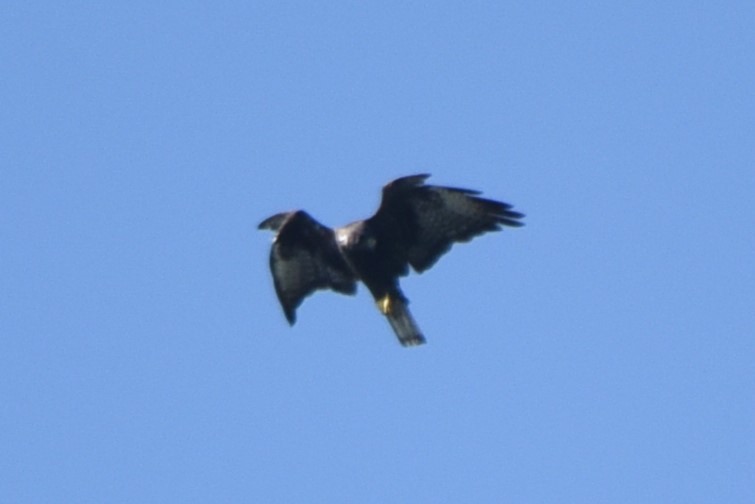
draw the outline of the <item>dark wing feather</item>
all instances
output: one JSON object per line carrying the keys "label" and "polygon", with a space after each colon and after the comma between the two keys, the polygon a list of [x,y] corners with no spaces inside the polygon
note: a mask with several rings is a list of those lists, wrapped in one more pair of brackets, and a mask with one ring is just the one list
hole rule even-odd
{"label": "dark wing feather", "polygon": [[369,221],[381,234],[384,246],[394,259],[393,263],[395,274],[407,274],[407,263],[419,273],[428,269],[456,242],[465,242],[485,232],[501,230],[501,226],[519,227],[524,224],[519,220],[525,215],[512,210],[509,204],[479,197],[480,192],[472,190],[428,185],[423,184],[429,175],[423,174],[399,178],[384,187],[381,204],[377,212]]}
{"label": "dark wing feather", "polygon": [[303,211],[275,214],[261,223],[258,229],[270,229],[277,232],[270,254],[270,264],[276,292],[288,321],[293,324],[296,318],[296,309],[308,295],[319,289],[331,289],[344,294],[352,294],[356,292],[355,278],[344,261],[336,244],[333,230],[324,226]]}

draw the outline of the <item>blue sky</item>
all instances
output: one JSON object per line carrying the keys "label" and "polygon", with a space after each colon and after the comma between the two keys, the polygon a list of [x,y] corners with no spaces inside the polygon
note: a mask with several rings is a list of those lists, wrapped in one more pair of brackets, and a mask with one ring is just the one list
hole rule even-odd
{"label": "blue sky", "polygon": [[[0,500],[13,503],[254,502],[615,502],[753,502],[755,462],[755,238],[755,8],[751,2],[521,2],[107,2],[24,2],[5,4],[0,21],[0,167]],[[289,328],[275,299],[267,261],[271,235],[255,230],[260,220],[278,211],[302,207],[331,227],[372,215],[382,185],[399,175],[432,172],[431,182],[484,190],[484,195],[513,203],[527,214],[527,225],[457,246],[429,272],[402,282],[429,343],[422,348],[402,349],[363,288],[355,298],[321,293],[303,303],[296,326]]]}

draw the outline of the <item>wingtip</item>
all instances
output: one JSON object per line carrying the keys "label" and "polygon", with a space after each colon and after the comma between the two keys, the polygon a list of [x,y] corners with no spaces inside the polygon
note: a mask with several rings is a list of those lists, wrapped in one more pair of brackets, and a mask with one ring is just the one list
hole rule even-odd
{"label": "wingtip", "polygon": [[257,225],[257,230],[270,230],[277,231],[281,226],[290,212],[282,212],[271,216],[265,219]]}
{"label": "wingtip", "polygon": [[425,180],[429,178],[432,175],[428,173],[421,173],[423,174],[418,174],[401,177],[396,179],[389,183],[387,187],[395,188],[396,187],[406,187],[419,186],[424,184]]}
{"label": "wingtip", "polygon": [[525,218],[525,214],[518,212],[512,211],[508,211],[501,215],[498,220],[499,224],[510,227],[521,227],[525,226],[525,221],[524,223],[521,219]]}
{"label": "wingtip", "polygon": [[264,220],[258,225],[257,229],[262,230],[271,230],[277,232],[289,218],[304,211],[298,210],[294,210],[292,211],[280,212],[269,217]]}

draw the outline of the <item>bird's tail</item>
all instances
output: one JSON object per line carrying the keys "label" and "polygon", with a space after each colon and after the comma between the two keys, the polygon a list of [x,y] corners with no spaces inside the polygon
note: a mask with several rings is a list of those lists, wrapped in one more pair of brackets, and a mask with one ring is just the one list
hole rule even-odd
{"label": "bird's tail", "polygon": [[408,308],[408,301],[402,296],[387,294],[377,301],[379,310],[385,315],[398,338],[402,346],[417,346],[425,343],[426,341],[410,312]]}

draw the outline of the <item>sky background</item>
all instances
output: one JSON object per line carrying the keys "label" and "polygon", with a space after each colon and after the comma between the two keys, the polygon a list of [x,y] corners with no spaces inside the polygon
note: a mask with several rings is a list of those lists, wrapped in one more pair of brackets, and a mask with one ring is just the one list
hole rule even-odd
{"label": "sky background", "polygon": [[[39,2],[4,2],[0,19],[0,503],[123,503],[208,502],[755,503],[755,6],[754,2],[297,2],[293,1]],[[293,329],[287,325],[273,290],[267,262],[272,234],[255,230],[259,221],[278,211],[301,208],[332,227],[372,215],[383,185],[399,175],[432,172],[430,182],[477,189],[526,213],[526,227],[492,234],[455,248],[432,269],[402,282],[428,345],[403,349],[363,288],[355,298],[322,292],[306,300]]]}

